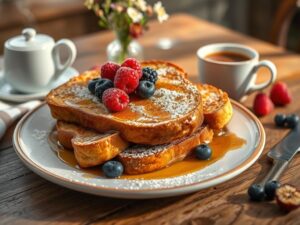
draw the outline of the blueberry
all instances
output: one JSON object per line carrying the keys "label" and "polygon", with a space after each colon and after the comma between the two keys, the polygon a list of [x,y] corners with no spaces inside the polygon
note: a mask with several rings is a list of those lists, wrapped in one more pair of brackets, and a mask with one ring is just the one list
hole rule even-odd
{"label": "blueberry", "polygon": [[88,84],[88,90],[93,94],[95,94],[95,89],[96,83],[102,78],[95,78],[91,80],[90,80]]}
{"label": "blueberry", "polygon": [[102,96],[104,91],[110,88],[114,87],[114,85],[112,81],[108,79],[103,78],[101,79],[96,83],[95,88],[95,96],[96,96],[101,100],[102,100]]}
{"label": "blueberry", "polygon": [[107,162],[103,164],[102,169],[103,172],[106,177],[111,178],[115,178],[121,176],[123,172],[123,166],[120,162],[116,161],[107,161]]}
{"label": "blueberry", "polygon": [[265,184],[264,191],[268,200],[273,200],[275,196],[277,188],[281,187],[280,186],[280,183],[278,181],[272,180],[274,181],[270,181]]}
{"label": "blueberry", "polygon": [[254,184],[250,186],[248,190],[248,194],[251,200],[254,201],[262,201],[264,199],[265,195],[264,189],[261,185],[257,184]]}
{"label": "blueberry", "polygon": [[277,114],[274,119],[274,121],[276,125],[276,126],[280,127],[284,127],[284,126],[286,122],[286,115],[282,114]]}
{"label": "blueberry", "polygon": [[212,153],[211,149],[208,145],[204,144],[201,144],[196,147],[194,151],[195,151],[196,157],[201,160],[207,160],[211,158]]}
{"label": "blueberry", "polygon": [[140,80],[146,80],[151,82],[155,84],[158,78],[158,76],[157,72],[153,69],[149,67],[146,67],[142,69],[142,74],[143,74]]}
{"label": "blueberry", "polygon": [[155,87],[154,83],[153,83],[149,81],[140,81],[139,85],[137,89],[137,94],[142,98],[149,98],[153,95],[155,91]]}
{"label": "blueberry", "polygon": [[295,128],[297,125],[299,121],[299,117],[297,115],[293,114],[289,115],[286,117],[286,123],[288,128]]}

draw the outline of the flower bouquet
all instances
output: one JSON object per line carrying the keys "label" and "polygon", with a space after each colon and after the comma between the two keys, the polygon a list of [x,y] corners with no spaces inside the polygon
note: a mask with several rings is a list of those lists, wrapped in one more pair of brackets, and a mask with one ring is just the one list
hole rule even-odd
{"label": "flower bouquet", "polygon": [[95,14],[99,19],[99,26],[103,28],[114,30],[116,36],[116,40],[109,44],[107,48],[108,59],[117,62],[121,62],[127,57],[134,57],[140,59],[142,58],[142,47],[134,40],[141,36],[146,29],[147,31],[147,24],[150,18],[154,15],[156,15],[159,22],[162,22],[168,19],[168,15],[165,10],[160,1],[151,6],[144,0],[86,0],[84,4],[88,9],[93,10]]}

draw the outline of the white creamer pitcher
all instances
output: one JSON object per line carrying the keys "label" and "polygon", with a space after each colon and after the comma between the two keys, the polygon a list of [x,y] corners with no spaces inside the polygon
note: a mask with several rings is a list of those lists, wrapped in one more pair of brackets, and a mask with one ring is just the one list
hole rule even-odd
{"label": "white creamer pitcher", "polygon": [[[15,89],[21,92],[28,93],[43,91],[48,84],[56,80],[74,61],[76,57],[76,48],[73,42],[67,39],[62,39],[56,42],[55,42],[53,38],[47,35],[41,34],[36,34],[35,30],[31,28],[27,28],[22,31],[22,35],[11,38],[5,42],[4,51],[4,72],[5,80]],[[64,63],[61,62],[60,51],[60,47],[64,47],[61,50],[67,51],[67,58]]]}

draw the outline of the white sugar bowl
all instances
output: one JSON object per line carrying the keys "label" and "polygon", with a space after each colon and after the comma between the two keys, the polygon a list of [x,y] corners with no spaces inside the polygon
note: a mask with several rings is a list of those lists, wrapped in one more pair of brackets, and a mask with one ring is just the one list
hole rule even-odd
{"label": "white sugar bowl", "polygon": [[[48,84],[56,80],[68,67],[72,65],[76,57],[76,48],[73,42],[67,39],[62,39],[56,42],[55,42],[53,38],[47,35],[41,34],[36,34],[35,30],[31,28],[27,28],[22,31],[22,35],[11,38],[6,41],[4,47],[4,72],[5,80],[15,89],[21,92],[28,93],[32,93],[42,91],[46,88]],[[60,54],[61,50],[65,50],[67,53],[67,58],[62,65]]]}

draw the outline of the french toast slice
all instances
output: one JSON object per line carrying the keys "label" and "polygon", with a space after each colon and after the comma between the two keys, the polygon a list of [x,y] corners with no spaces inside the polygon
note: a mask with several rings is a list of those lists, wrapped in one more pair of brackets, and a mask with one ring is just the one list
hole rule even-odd
{"label": "french toast slice", "polygon": [[207,143],[211,142],[214,134],[212,130],[207,127],[209,126],[202,126],[191,135],[172,142],[168,144],[153,146],[137,145],[128,147],[125,151],[121,152],[116,158],[123,163],[125,174],[133,175],[147,173],[161,169],[162,169],[182,160],[188,155],[189,155],[196,146],[203,143]]}
{"label": "french toast slice", "polygon": [[122,162],[126,174],[141,174],[146,173],[164,168],[176,162],[183,160],[192,150],[196,146],[202,143],[207,143],[211,141],[213,137],[213,131],[206,126],[200,127],[191,135],[172,142],[172,143],[153,146],[147,145],[138,145],[128,146],[128,143],[119,139],[118,132],[113,132],[110,134],[100,134],[96,132],[82,128],[76,125],[60,121],[57,121],[56,130],[57,128],[58,139],[61,145],[66,148],[74,149],[75,157],[80,167],[84,168],[98,165],[117,156],[117,159]]}
{"label": "french toast slice", "polygon": [[197,87],[200,92],[202,99],[204,119],[205,123],[211,128],[216,130],[220,130],[224,128],[229,122],[232,117],[233,111],[231,103],[227,93],[211,85],[205,84],[197,84]]}
{"label": "french toast slice", "polygon": [[103,104],[87,90],[88,81],[100,75],[98,71],[88,71],[72,79],[68,82],[51,91],[47,96],[46,100],[50,108],[53,117],[59,120],[74,123],[86,128],[90,128],[102,133],[112,130],[119,131],[123,139],[133,143],[153,145],[169,143],[173,141],[192,134],[203,122],[203,116],[201,96],[196,86],[186,79],[186,73],[176,65],[167,62],[157,61],[142,62],[142,67],[150,67],[156,69],[159,76],[157,81],[155,94],[150,99],[141,99],[131,95],[130,104],[126,109],[120,112],[113,113],[109,112]]}
{"label": "french toast slice", "polygon": [[119,132],[115,131],[105,132],[107,133],[102,134],[86,129],[76,125],[60,121],[57,121],[56,126],[58,140],[63,147],[74,150],[74,154],[77,161],[79,165],[83,168],[95,166],[103,163],[113,158],[127,148],[129,144],[120,137]]}

